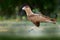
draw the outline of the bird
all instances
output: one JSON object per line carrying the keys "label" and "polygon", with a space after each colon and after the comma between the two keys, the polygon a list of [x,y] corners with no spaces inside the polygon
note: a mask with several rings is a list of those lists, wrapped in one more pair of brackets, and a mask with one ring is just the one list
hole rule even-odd
{"label": "bird", "polygon": [[37,26],[38,28],[40,26],[40,22],[52,22],[53,24],[53,22],[49,17],[45,16],[40,13],[41,14],[36,14],[32,12],[31,8],[27,5],[23,6],[25,7],[21,7],[23,8],[21,9],[25,11],[27,15],[27,19]]}
{"label": "bird", "polygon": [[29,5],[26,5],[22,7],[22,11],[23,9],[26,13],[27,17],[27,19],[33,23],[33,25],[34,23],[36,27],[39,27],[41,22],[45,22],[54,23],[56,22],[52,22],[54,21],[50,18],[46,16],[41,14],[42,13],[39,14],[33,13]]}

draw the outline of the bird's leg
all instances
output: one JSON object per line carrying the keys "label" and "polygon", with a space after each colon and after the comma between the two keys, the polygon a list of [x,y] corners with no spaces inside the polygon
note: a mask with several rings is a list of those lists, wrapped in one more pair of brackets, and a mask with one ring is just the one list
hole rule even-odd
{"label": "bird's leg", "polygon": [[31,27],[29,31],[30,32],[34,30],[39,30],[39,27],[35,26],[33,27]]}
{"label": "bird's leg", "polygon": [[39,29],[40,23],[41,22],[37,22],[36,25],[37,26],[35,26],[30,30],[39,30],[40,28]]}
{"label": "bird's leg", "polygon": [[33,30],[38,30],[40,28],[35,26],[31,28],[31,32]]}
{"label": "bird's leg", "polygon": [[30,32],[35,29],[35,27],[31,27],[29,31]]}

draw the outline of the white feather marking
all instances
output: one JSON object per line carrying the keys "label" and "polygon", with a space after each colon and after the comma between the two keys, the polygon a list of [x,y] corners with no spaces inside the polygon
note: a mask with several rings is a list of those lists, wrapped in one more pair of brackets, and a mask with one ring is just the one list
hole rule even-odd
{"label": "white feather marking", "polygon": [[24,10],[26,8],[24,7],[21,9]]}

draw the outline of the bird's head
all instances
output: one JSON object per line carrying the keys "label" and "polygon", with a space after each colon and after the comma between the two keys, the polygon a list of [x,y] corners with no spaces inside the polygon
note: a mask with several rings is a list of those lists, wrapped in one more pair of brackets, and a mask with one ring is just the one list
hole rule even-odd
{"label": "bird's head", "polygon": [[23,10],[29,9],[29,7],[30,6],[26,5],[22,7],[22,11]]}

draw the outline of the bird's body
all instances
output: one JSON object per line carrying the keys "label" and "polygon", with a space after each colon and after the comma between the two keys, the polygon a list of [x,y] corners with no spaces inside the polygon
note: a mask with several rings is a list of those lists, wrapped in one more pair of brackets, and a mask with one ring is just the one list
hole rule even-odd
{"label": "bird's body", "polygon": [[25,10],[25,11],[27,15],[28,20],[35,24],[38,28],[39,26],[41,21],[42,22],[52,22],[49,17],[44,16],[41,14],[36,14],[32,12],[30,7],[28,5],[26,6],[25,6],[21,9]]}

